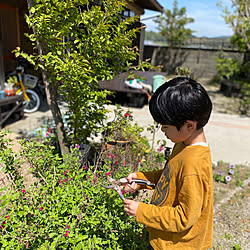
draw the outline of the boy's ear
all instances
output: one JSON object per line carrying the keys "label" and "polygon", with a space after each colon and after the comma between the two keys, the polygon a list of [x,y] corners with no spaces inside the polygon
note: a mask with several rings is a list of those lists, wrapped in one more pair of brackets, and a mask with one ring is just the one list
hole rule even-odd
{"label": "boy's ear", "polygon": [[187,129],[190,130],[195,130],[197,126],[197,121],[187,120],[186,123]]}

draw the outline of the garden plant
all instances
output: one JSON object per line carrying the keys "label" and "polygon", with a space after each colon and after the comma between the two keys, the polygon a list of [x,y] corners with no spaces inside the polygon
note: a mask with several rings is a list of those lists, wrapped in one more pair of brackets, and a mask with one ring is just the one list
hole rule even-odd
{"label": "garden plant", "polygon": [[[112,132],[111,127],[120,122],[123,135],[131,141],[126,147],[120,145],[107,149],[105,141],[98,146],[92,147],[102,149],[95,161],[91,159],[83,165],[79,160],[81,156],[77,146],[61,158],[53,145],[53,137],[47,136],[44,141],[30,140],[20,140],[21,148],[18,152],[13,152],[11,140],[6,139],[6,132],[0,132],[0,157],[5,175],[0,180],[1,193],[0,204],[0,249],[145,249],[147,244],[143,237],[143,227],[136,223],[135,219],[128,216],[124,211],[123,204],[117,193],[103,188],[100,184],[107,184],[107,176],[118,178],[126,176],[131,171],[162,167],[164,160],[164,150],[162,146],[154,152],[154,167],[150,159],[152,153],[150,143],[142,134],[142,130],[133,120],[133,114],[129,111],[124,112],[118,107],[116,111],[116,118],[104,128]],[[33,182],[25,183],[23,173],[23,164],[28,164]],[[47,135],[53,134],[49,127]]]}
{"label": "garden plant", "polygon": [[[42,70],[43,76],[43,80],[46,86],[48,103],[51,109],[62,154],[66,153],[71,144],[87,143],[89,135],[93,132],[97,132],[101,130],[103,122],[106,118],[107,110],[103,107],[107,102],[108,91],[99,91],[99,87],[98,82],[102,80],[109,80],[116,76],[120,73],[132,69],[144,69],[144,67],[150,67],[150,63],[142,62],[138,62],[139,52],[134,43],[137,34],[143,27],[136,27],[137,17],[122,18],[121,13],[126,8],[125,1],[107,0],[95,1],[81,0],[68,0],[64,1],[56,0],[27,0],[29,8],[29,13],[26,17],[26,21],[33,32],[27,35],[34,47],[34,54],[26,54],[20,47],[15,50],[17,56],[22,56],[37,67]],[[64,128],[64,123],[58,103],[58,94],[68,105],[68,129]],[[138,64],[133,63],[137,60]]]}

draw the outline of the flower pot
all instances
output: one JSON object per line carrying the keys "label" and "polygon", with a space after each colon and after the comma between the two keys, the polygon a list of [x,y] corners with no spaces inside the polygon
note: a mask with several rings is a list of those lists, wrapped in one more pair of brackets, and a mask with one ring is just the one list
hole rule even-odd
{"label": "flower pot", "polygon": [[108,141],[107,144],[107,149],[111,148],[112,146],[116,146],[116,145],[120,146],[124,146],[130,144],[131,141],[129,140],[111,140],[113,141]]}

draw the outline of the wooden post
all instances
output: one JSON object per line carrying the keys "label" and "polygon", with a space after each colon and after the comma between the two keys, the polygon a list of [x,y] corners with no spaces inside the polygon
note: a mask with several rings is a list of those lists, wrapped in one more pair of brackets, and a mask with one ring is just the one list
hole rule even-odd
{"label": "wooden post", "polygon": [[0,84],[2,91],[4,88],[4,84],[5,76],[4,71],[3,56],[3,49],[2,38],[1,25],[0,28]]}

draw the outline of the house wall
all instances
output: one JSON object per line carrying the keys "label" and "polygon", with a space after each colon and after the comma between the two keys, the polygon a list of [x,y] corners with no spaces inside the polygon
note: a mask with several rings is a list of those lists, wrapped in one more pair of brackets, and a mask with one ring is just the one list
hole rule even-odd
{"label": "house wall", "polygon": [[27,12],[27,0],[17,0],[19,1],[10,0],[6,1],[0,0],[0,22],[2,34],[2,50],[0,54],[2,54],[4,70],[5,73],[11,71],[15,70],[16,65],[16,61],[15,61],[11,52],[13,50],[17,47],[21,47],[23,51],[30,53],[32,52],[32,46],[28,38],[23,34],[30,32],[25,20],[25,15]]}
{"label": "house wall", "polygon": [[[198,78],[202,77],[211,78],[217,74],[216,62],[216,58],[221,50],[211,49],[207,49],[199,48],[201,49],[191,48],[180,48],[183,57],[183,61],[180,66],[189,68],[191,72],[193,72],[195,77]],[[169,60],[167,51],[170,48],[166,47],[151,46],[145,45],[144,48],[144,60],[150,58],[151,60],[151,64],[155,66],[167,64]],[[243,53],[238,52],[233,50],[223,50],[227,56],[241,61],[243,60]],[[167,67],[163,70],[167,72]],[[175,53],[178,50],[174,50]],[[184,59],[184,55],[185,57],[187,59]]]}

